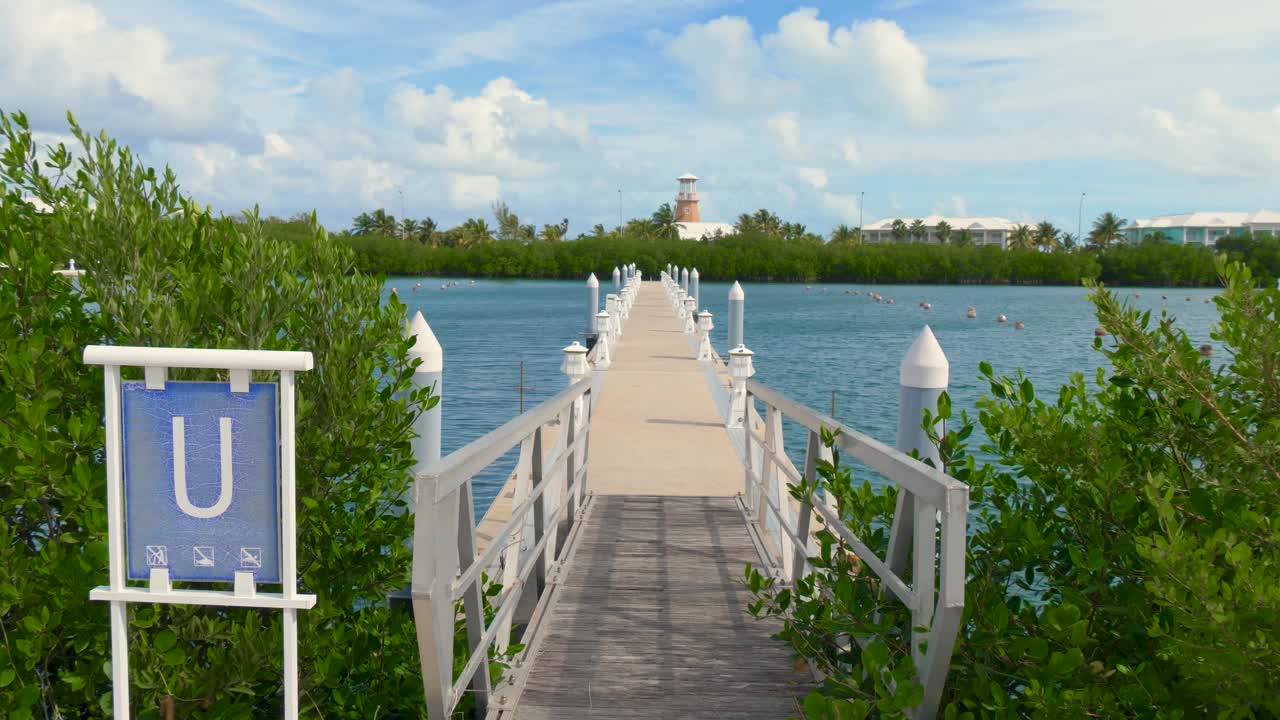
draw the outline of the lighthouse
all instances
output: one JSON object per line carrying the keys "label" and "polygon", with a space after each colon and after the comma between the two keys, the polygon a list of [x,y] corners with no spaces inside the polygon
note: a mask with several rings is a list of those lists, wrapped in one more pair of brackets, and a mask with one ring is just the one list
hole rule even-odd
{"label": "lighthouse", "polygon": [[697,223],[701,222],[696,185],[698,178],[689,172],[677,178],[679,185],[679,190],[677,194],[675,213],[676,222],[689,223]]}

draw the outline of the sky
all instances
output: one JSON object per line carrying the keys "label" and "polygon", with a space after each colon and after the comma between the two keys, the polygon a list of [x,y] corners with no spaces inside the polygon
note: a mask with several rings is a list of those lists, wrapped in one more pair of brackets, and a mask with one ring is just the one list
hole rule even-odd
{"label": "sky", "polygon": [[173,167],[186,193],[224,213],[254,207],[282,217],[314,209],[330,229],[348,228],[353,215],[376,208],[449,226],[505,200],[527,223],[569,222],[571,235],[673,202],[678,174],[697,174],[704,221],[727,221],[762,206],[824,234],[835,224],[931,214],[1003,216],[1018,221],[1048,220],[1074,233],[1082,194],[1084,221],[1107,209],[1129,218],[1193,210],[1280,210],[1280,12],[1275,0],[1006,0],[886,0],[797,3],[744,0],[484,0],[421,2],[407,0],[4,0],[0,5],[0,109],[26,111],[44,142],[68,141],[64,112],[131,145],[150,165]]}

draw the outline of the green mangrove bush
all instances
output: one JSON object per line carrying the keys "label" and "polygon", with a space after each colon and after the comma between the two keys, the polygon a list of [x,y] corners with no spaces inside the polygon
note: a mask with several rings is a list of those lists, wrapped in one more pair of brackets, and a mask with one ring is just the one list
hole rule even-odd
{"label": "green mangrove bush", "polygon": [[[991,394],[979,403],[978,417],[951,418],[950,402],[939,402],[940,419],[955,421],[947,432],[934,434],[949,474],[970,485],[972,508],[964,618],[943,701],[946,718],[1189,717],[1248,718],[1280,716],[1280,290],[1257,288],[1247,267],[1219,263],[1224,290],[1216,299],[1221,318],[1212,335],[1225,360],[1211,363],[1166,313],[1154,318],[1097,286],[1090,292],[1099,321],[1111,334],[1094,345],[1111,363],[1090,379],[1078,374],[1046,399],[1024,375],[1000,376],[985,362],[979,371]],[[803,704],[811,718],[899,717],[918,698],[902,612],[886,599],[871,575],[830,531],[822,530],[812,572],[791,589],[748,569],[746,581],[756,593],[754,613],[783,619],[781,638],[827,679]],[[818,468],[819,486],[835,497],[852,530],[883,556],[895,494],[855,481],[836,453]],[[983,426],[997,463],[978,463],[967,446],[975,425]],[[933,433],[937,418],[926,415],[923,426]]]}
{"label": "green mangrove bush", "polygon": [[[406,505],[413,418],[438,399],[412,388],[402,304],[380,302],[381,279],[357,271],[351,252],[310,221],[307,232],[284,241],[265,231],[255,212],[236,221],[217,216],[182,194],[171,171],[156,172],[105,135],[89,136],[69,117],[77,147],[38,148],[23,114],[0,115],[5,145],[0,162],[0,311],[0,468],[0,707],[9,719],[107,717],[111,699],[107,607],[87,600],[89,588],[106,582],[101,370],[82,365],[83,346],[96,343],[311,351],[316,370],[299,374],[297,456],[300,585],[320,598],[315,608],[300,614],[301,703],[305,717],[364,718],[423,717],[423,699],[412,616],[387,608],[386,595],[408,583],[412,516],[390,511]],[[281,630],[279,612],[162,605],[132,605],[128,622],[134,717],[259,718],[280,715]],[[76,286],[51,272],[70,257],[87,271]],[[175,375],[181,379],[216,379],[220,375],[201,371]]]}

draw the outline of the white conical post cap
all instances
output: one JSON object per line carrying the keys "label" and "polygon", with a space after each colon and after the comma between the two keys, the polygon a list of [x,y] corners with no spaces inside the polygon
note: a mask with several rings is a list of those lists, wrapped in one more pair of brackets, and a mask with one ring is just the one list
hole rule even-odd
{"label": "white conical post cap", "polygon": [[587,287],[598,287],[599,283],[594,273],[589,275],[587,282]]}
{"label": "white conical post cap", "polygon": [[420,310],[416,311],[409,324],[408,335],[416,338],[414,345],[409,349],[410,358],[420,358],[422,362],[417,368],[416,372],[441,372],[443,363],[443,352],[441,346]]}
{"label": "white conical post cap", "polygon": [[745,298],[744,292],[739,282],[735,281],[729,292],[729,299],[732,300]]}
{"label": "white conical post cap", "polygon": [[904,386],[925,389],[946,389],[949,382],[949,362],[929,326],[925,325],[903,358],[900,368],[900,384]]}
{"label": "white conical post cap", "polygon": [[691,279],[695,279],[699,278],[699,274],[697,269],[695,267],[690,274]]}

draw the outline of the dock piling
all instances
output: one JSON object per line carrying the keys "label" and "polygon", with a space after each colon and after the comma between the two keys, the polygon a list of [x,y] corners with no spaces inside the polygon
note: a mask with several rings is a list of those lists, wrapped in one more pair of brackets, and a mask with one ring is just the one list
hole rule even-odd
{"label": "dock piling", "polygon": [[612,273],[613,290],[615,294],[621,291],[621,272],[618,266],[614,266]]}
{"label": "dock piling", "polygon": [[599,309],[599,283],[593,272],[588,278],[586,285],[586,335],[593,335],[597,334],[598,330],[596,322]]}
{"label": "dock piling", "polygon": [[695,309],[701,309],[702,307],[700,301],[700,288],[699,273],[696,267],[695,267],[690,274],[690,295],[693,296]]}
{"label": "dock piling", "polygon": [[728,314],[728,344],[729,348],[735,348],[744,344],[743,330],[744,320],[745,294],[740,284],[736,280],[729,291]]}
{"label": "dock piling", "polygon": [[[899,411],[897,425],[896,448],[905,453],[917,450],[922,461],[931,461],[939,470],[943,469],[938,449],[923,428],[922,417],[926,408],[936,417],[938,400],[949,384],[949,363],[930,327],[925,325],[906,353],[900,365]],[[912,544],[915,514],[914,499],[910,493],[900,492],[898,496],[892,533],[886,559],[890,570],[895,573],[903,573],[906,568],[908,551]]]}

